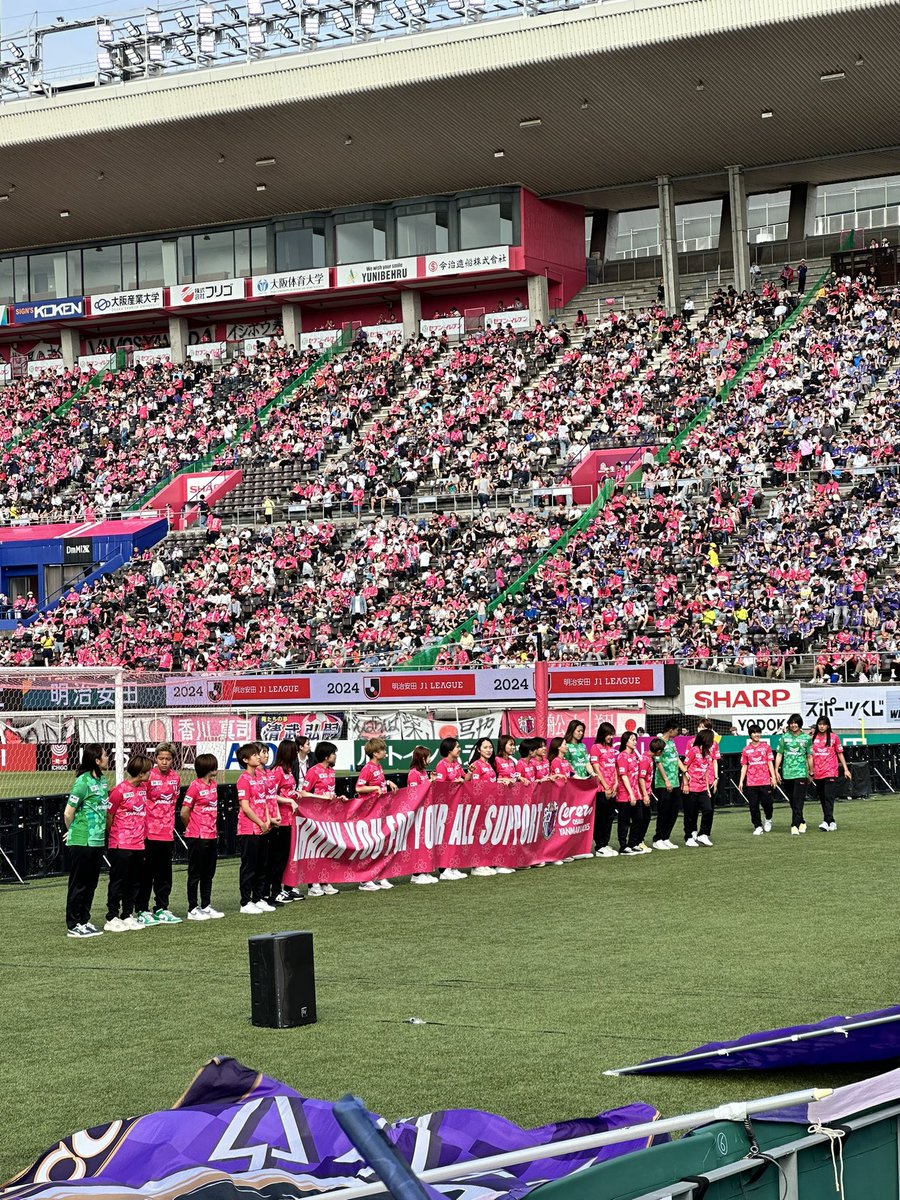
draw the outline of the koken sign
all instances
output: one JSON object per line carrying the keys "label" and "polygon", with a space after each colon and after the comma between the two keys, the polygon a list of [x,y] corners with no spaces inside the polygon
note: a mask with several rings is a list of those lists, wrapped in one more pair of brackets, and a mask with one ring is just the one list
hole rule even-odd
{"label": "koken sign", "polygon": [[15,324],[31,323],[47,321],[81,318],[85,316],[85,298],[81,296],[52,300],[31,302],[13,305],[13,316]]}
{"label": "koken sign", "polygon": [[770,683],[749,681],[746,685],[684,685],[685,706],[684,711],[688,714],[713,717],[728,717],[740,715],[787,716],[801,709],[801,690],[799,682],[774,681]]}

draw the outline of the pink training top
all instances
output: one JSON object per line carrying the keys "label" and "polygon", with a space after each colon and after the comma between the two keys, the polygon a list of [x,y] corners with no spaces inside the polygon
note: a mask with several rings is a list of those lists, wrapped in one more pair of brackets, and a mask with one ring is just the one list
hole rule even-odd
{"label": "pink training top", "polygon": [[263,768],[261,773],[265,781],[265,791],[268,816],[274,821],[280,820],[280,814],[278,802],[278,793],[279,777],[275,775],[275,768]]}
{"label": "pink training top", "polygon": [[496,770],[498,779],[513,779],[517,776],[516,761],[510,757],[504,757],[498,756],[495,758]]}
{"label": "pink training top", "polygon": [[458,760],[451,760],[447,758],[441,758],[438,763],[435,772],[435,779],[447,782],[459,782],[463,781],[465,774],[465,769]]}
{"label": "pink training top", "polygon": [[516,764],[516,771],[523,782],[532,783],[536,780],[536,763],[529,759],[520,758]]}
{"label": "pink training top", "polygon": [[689,789],[690,792],[702,793],[711,789],[715,780],[715,763],[717,757],[713,755],[711,747],[709,756],[704,756],[699,747],[691,746],[685,759]]}
{"label": "pink training top", "polygon": [[175,810],[180,788],[180,775],[174,768],[163,775],[155,765],[151,770],[147,784],[146,840],[151,841],[174,841]]}
{"label": "pink training top", "polygon": [[333,768],[327,767],[322,764],[317,764],[310,768],[306,774],[303,787],[304,791],[318,797],[329,797],[335,795],[335,772]]}
{"label": "pink training top", "polygon": [[[636,752],[622,751],[616,755],[617,788],[615,799],[617,803],[630,803],[632,799],[639,800],[641,796],[638,781],[640,766],[640,757]],[[630,783],[632,793],[630,796],[625,784],[626,780]]]}
{"label": "pink training top", "polygon": [[[357,794],[360,785],[365,786],[375,786],[379,789],[376,795],[381,796],[386,795],[388,791],[386,784],[384,772],[380,764],[371,758],[361,770],[357,780]],[[374,793],[363,793],[370,796]]]}
{"label": "pink training top", "polygon": [[115,849],[141,851],[145,848],[145,829],[147,806],[146,782],[136,784],[124,781],[113,788],[109,795],[108,810],[112,816],[112,823],[109,830],[109,849]]}
{"label": "pink training top", "polygon": [[[249,771],[242,772],[237,782],[238,801],[246,800],[249,807],[259,820],[264,821],[268,814],[268,782],[264,770],[259,770],[252,776]],[[263,830],[245,814],[243,807],[239,807],[237,830],[238,835],[260,836]]]}
{"label": "pink training top", "polygon": [[197,778],[189,786],[182,804],[191,810],[186,831],[186,838],[210,840],[217,838],[217,817],[218,811],[216,782],[209,782]]}
{"label": "pink training top", "polygon": [[551,774],[557,776],[561,775],[567,778],[571,777],[574,770],[571,764],[564,757],[558,756],[552,760],[550,767]]}
{"label": "pink training top", "polygon": [[595,766],[600,773],[601,782],[605,790],[609,791],[617,786],[617,752],[614,747],[595,743],[589,753],[589,759]]}
{"label": "pink training top", "polygon": [[774,754],[769,743],[761,740],[758,744],[751,741],[746,744],[741,753],[741,764],[746,767],[746,785],[752,787],[762,787],[771,786],[771,777],[768,765],[774,761]]}
{"label": "pink training top", "polygon": [[497,778],[497,773],[494,769],[489,761],[479,758],[473,762],[470,769],[472,780],[479,781],[495,782]]}
{"label": "pink training top", "polygon": [[839,764],[838,753],[841,749],[840,739],[832,733],[830,739],[830,744],[825,744],[829,735],[816,733],[812,740],[812,773],[813,779],[837,779],[839,772]]}
{"label": "pink training top", "polygon": [[539,781],[550,777],[550,763],[546,758],[533,760],[535,772],[535,779]]}
{"label": "pink training top", "polygon": [[[282,823],[286,825],[291,821],[294,811],[290,802],[296,799],[297,787],[292,772],[286,771],[279,765],[267,772],[270,785],[274,787],[278,813]],[[272,811],[270,803],[270,812]]]}
{"label": "pink training top", "polygon": [[653,779],[656,766],[656,760],[648,751],[641,754],[640,759],[638,777],[646,792],[649,793],[652,789]]}
{"label": "pink training top", "polygon": [[408,774],[407,785],[408,788],[416,788],[428,783],[429,778],[427,773],[417,768],[411,768]]}

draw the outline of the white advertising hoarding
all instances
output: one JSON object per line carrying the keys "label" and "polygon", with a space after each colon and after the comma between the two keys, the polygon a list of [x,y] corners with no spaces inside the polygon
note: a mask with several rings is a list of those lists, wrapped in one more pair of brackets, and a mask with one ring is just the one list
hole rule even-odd
{"label": "white advertising hoarding", "polygon": [[431,278],[497,270],[509,268],[509,246],[498,246],[484,249],[425,255],[425,278]]}
{"label": "white advertising hoarding", "polygon": [[329,289],[329,270],[328,267],[308,270],[283,272],[275,274],[251,277],[251,293],[254,298],[262,298],[274,295],[321,291]]}
{"label": "white advertising hoarding", "polygon": [[99,294],[88,296],[91,314],[96,316],[149,310],[162,308],[164,300],[164,289],[159,287],[140,290]]}
{"label": "white advertising hoarding", "polygon": [[243,278],[222,280],[199,284],[185,284],[169,288],[169,302],[171,307],[177,307],[242,300],[246,297]]}
{"label": "white advertising hoarding", "polygon": [[336,267],[336,284],[338,288],[348,287],[371,286],[416,279],[418,272],[418,258],[413,257],[364,263],[344,264]]}

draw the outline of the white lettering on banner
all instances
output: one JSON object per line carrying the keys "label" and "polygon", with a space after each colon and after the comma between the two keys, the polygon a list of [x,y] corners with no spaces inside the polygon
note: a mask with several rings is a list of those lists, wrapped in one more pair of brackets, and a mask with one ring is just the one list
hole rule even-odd
{"label": "white lettering on banner", "polygon": [[90,371],[92,374],[104,369],[115,367],[116,361],[116,356],[108,354],[99,354],[83,355],[78,358],[78,366],[83,371]]}
{"label": "white lettering on banner", "polygon": [[[158,716],[131,716],[126,714],[124,721],[124,739],[126,743],[138,743],[153,744],[172,738],[172,719],[168,715]],[[81,743],[116,743],[116,720],[114,716],[78,717],[78,735]]]}
{"label": "white lettering on banner", "polygon": [[374,285],[417,278],[418,268],[418,259],[413,257],[384,261],[339,265],[336,269],[336,284],[338,288]]}
{"label": "white lettering on banner", "polygon": [[691,715],[728,716],[739,714],[757,714],[773,716],[787,715],[799,710],[801,702],[801,688],[799,682],[789,681],[765,682],[748,677],[746,685],[736,684],[684,685],[684,711]]}
{"label": "white lettering on banner", "polygon": [[195,501],[207,496],[213,491],[216,486],[224,481],[226,477],[225,473],[221,471],[216,473],[191,475],[186,478],[186,490],[185,497],[187,502]]}
{"label": "white lettering on banner", "polygon": [[149,289],[93,295],[89,297],[91,314],[96,316],[110,314],[163,308],[164,289],[160,287]]}
{"label": "white lettering on banner", "polygon": [[403,334],[403,324],[389,324],[370,326],[363,326],[361,332],[365,333],[369,341],[379,341],[391,339],[397,337],[402,338]]}
{"label": "white lettering on banner", "polygon": [[277,274],[251,277],[251,289],[253,297],[264,297],[272,295],[327,290],[329,286],[329,268],[321,268],[305,271],[283,272]]}
{"label": "white lettering on banner", "polygon": [[7,383],[11,381],[12,376],[11,367],[6,361],[0,360],[0,382]]}
{"label": "white lettering on banner", "polygon": [[32,377],[38,376],[45,371],[54,372],[61,375],[65,370],[65,361],[61,358],[54,358],[35,361],[29,361],[27,368],[27,373]]}
{"label": "white lettering on banner", "polygon": [[209,283],[180,285],[169,289],[169,300],[170,306],[178,307],[209,303],[243,300],[245,293],[243,278],[214,281]]}
{"label": "white lettering on banner", "polygon": [[530,328],[532,324],[530,311],[526,309],[513,310],[484,314],[484,328],[496,328],[498,325],[503,328],[510,327],[517,330]]}
{"label": "white lettering on banner", "polygon": [[170,361],[171,353],[171,348],[169,346],[156,348],[133,351],[133,364],[146,364],[166,362]]}
{"label": "white lettering on banner", "polygon": [[509,246],[497,246],[474,251],[446,253],[427,255],[425,261],[425,278],[490,271],[509,268]]}
{"label": "white lettering on banner", "polygon": [[462,338],[464,331],[464,320],[461,316],[452,318],[437,318],[426,320],[420,320],[420,331],[423,336],[428,337],[445,335],[451,340],[458,340]]}
{"label": "white lettering on banner", "polygon": [[301,333],[300,342],[301,349],[311,348],[316,348],[323,349],[333,344],[341,335],[341,330],[321,330],[316,332],[306,333]]}
{"label": "white lettering on banner", "polygon": [[187,346],[187,355],[193,361],[202,361],[206,359],[218,361],[225,357],[227,346],[227,342],[211,342]]}
{"label": "white lettering on banner", "polygon": [[806,725],[813,725],[819,716],[827,716],[836,729],[858,729],[860,721],[864,721],[867,729],[896,729],[900,724],[900,690],[894,688],[876,687],[838,687],[821,686],[802,688],[802,711]]}

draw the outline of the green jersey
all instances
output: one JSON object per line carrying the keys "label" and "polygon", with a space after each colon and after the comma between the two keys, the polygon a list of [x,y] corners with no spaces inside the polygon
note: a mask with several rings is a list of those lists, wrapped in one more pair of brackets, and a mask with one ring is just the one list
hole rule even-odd
{"label": "green jersey", "polygon": [[108,805],[108,785],[105,778],[97,779],[90,771],[78,776],[74,783],[68,804],[75,809],[75,815],[69,828],[66,842],[71,846],[104,847],[106,842],[106,821]]}
{"label": "green jersey", "polygon": [[590,776],[588,753],[582,741],[563,744],[563,755],[572,767],[575,777],[584,779]]}
{"label": "green jersey", "polygon": [[[658,788],[678,788],[680,781],[679,756],[674,739],[665,739],[665,748],[660,754],[655,772],[654,785]],[[665,772],[666,779],[664,779],[660,768]]]}
{"label": "green jersey", "polygon": [[808,757],[811,753],[812,743],[810,736],[805,733],[793,734],[789,732],[781,735],[776,752],[782,756],[781,774],[785,780],[794,779],[804,779],[808,777]]}

